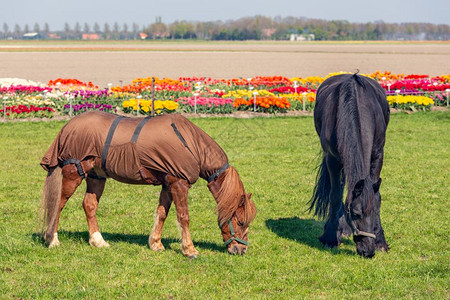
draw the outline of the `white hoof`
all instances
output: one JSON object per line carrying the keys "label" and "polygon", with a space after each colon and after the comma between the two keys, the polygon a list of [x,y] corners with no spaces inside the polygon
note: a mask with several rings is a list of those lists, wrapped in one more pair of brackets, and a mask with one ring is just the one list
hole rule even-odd
{"label": "white hoof", "polygon": [[57,247],[60,246],[60,243],[58,239],[58,234],[56,233],[54,233],[53,238],[49,244],[48,242],[48,247],[51,248]]}
{"label": "white hoof", "polygon": [[104,240],[100,232],[95,232],[90,236],[89,243],[91,246],[100,248],[103,247],[109,247],[110,245],[106,242]]}
{"label": "white hoof", "polygon": [[164,251],[165,249],[160,239],[157,241],[150,237],[149,238],[149,242],[148,240],[149,248],[155,251]]}

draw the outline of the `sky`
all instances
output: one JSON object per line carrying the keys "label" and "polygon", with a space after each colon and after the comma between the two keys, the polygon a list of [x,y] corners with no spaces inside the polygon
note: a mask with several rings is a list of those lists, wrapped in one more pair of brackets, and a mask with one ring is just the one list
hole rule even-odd
{"label": "sky", "polygon": [[361,0],[270,0],[224,0],[220,1],[206,0],[63,0],[0,0],[0,26],[6,23],[12,31],[16,23],[23,28],[27,23],[31,30],[37,22],[41,29],[47,22],[51,30],[63,30],[65,22],[72,26],[77,22],[82,26],[86,23],[92,27],[96,22],[101,26],[108,22],[111,26],[116,22],[121,26],[126,22],[130,27],[133,23],[144,26],[154,23],[157,17],[161,17],[162,21],[167,24],[177,21],[224,21],[259,15],[270,17],[282,16],[302,17],[329,20],[345,20],[358,23],[381,21],[388,23],[421,22],[437,24],[450,24],[450,0],[377,0],[373,1]]}

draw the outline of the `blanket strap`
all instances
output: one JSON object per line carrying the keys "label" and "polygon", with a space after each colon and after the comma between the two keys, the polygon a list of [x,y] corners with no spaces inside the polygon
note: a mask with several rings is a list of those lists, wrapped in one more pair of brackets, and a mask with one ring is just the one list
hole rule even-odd
{"label": "blanket strap", "polygon": [[81,165],[80,160],[74,159],[67,159],[62,162],[62,166],[64,166],[70,164],[75,164],[75,165],[77,169],[78,173],[83,180],[86,176],[84,170],[83,170]]}
{"label": "blanket strap", "polygon": [[102,154],[102,159],[101,164],[102,168],[106,173],[106,160],[113,136],[115,131],[117,127],[119,122],[125,117],[122,116],[118,116],[113,122],[110,128],[107,136],[105,142]]}
{"label": "blanket strap", "polygon": [[212,181],[217,179],[220,175],[230,167],[229,163],[228,162],[223,166],[216,172],[207,178],[207,181],[208,183]]}
{"label": "blanket strap", "polygon": [[88,176],[88,178],[99,180],[106,180],[106,178],[101,176],[94,173],[89,173]]}
{"label": "blanket strap", "polygon": [[179,131],[177,127],[174,123],[171,123],[171,125],[175,133],[180,140],[183,144],[188,150],[192,155],[194,155],[190,148],[188,146],[185,140]]}
{"label": "blanket strap", "polygon": [[137,126],[135,130],[131,139],[131,142],[136,143],[140,133],[143,127],[146,123],[147,121],[151,119],[151,116],[148,116],[141,120],[139,124]]}

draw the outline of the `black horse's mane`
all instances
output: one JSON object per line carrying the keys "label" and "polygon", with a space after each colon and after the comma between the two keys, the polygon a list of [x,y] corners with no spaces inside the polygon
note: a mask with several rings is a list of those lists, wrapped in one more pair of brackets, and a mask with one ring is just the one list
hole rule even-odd
{"label": "black horse's mane", "polygon": [[364,163],[363,152],[361,145],[361,121],[358,108],[357,92],[357,85],[365,88],[364,80],[361,75],[353,74],[350,78],[342,83],[338,97],[336,132],[338,149],[342,160],[349,187],[352,190],[356,182],[366,177],[366,172]]}

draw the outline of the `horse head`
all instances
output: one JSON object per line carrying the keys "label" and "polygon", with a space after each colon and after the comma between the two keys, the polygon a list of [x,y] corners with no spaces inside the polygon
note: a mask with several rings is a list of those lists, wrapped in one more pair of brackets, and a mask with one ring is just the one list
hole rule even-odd
{"label": "horse head", "polygon": [[376,201],[380,201],[379,190],[381,182],[381,178],[374,184],[369,177],[366,179],[359,180],[354,186],[353,190],[347,194],[347,198],[344,211],[345,217],[348,224],[351,228],[353,232],[353,238],[359,255],[369,258],[373,257],[375,254],[376,246],[375,241],[376,237],[375,232],[375,227],[377,215],[377,206]]}
{"label": "horse head", "polygon": [[251,198],[251,193],[247,195],[237,172],[233,167],[230,167],[213,181],[208,183],[208,187],[217,203],[218,219],[218,223],[222,234],[223,240],[230,254],[243,254],[247,251],[248,245],[248,231],[249,225],[253,220],[256,214],[256,208]]}

